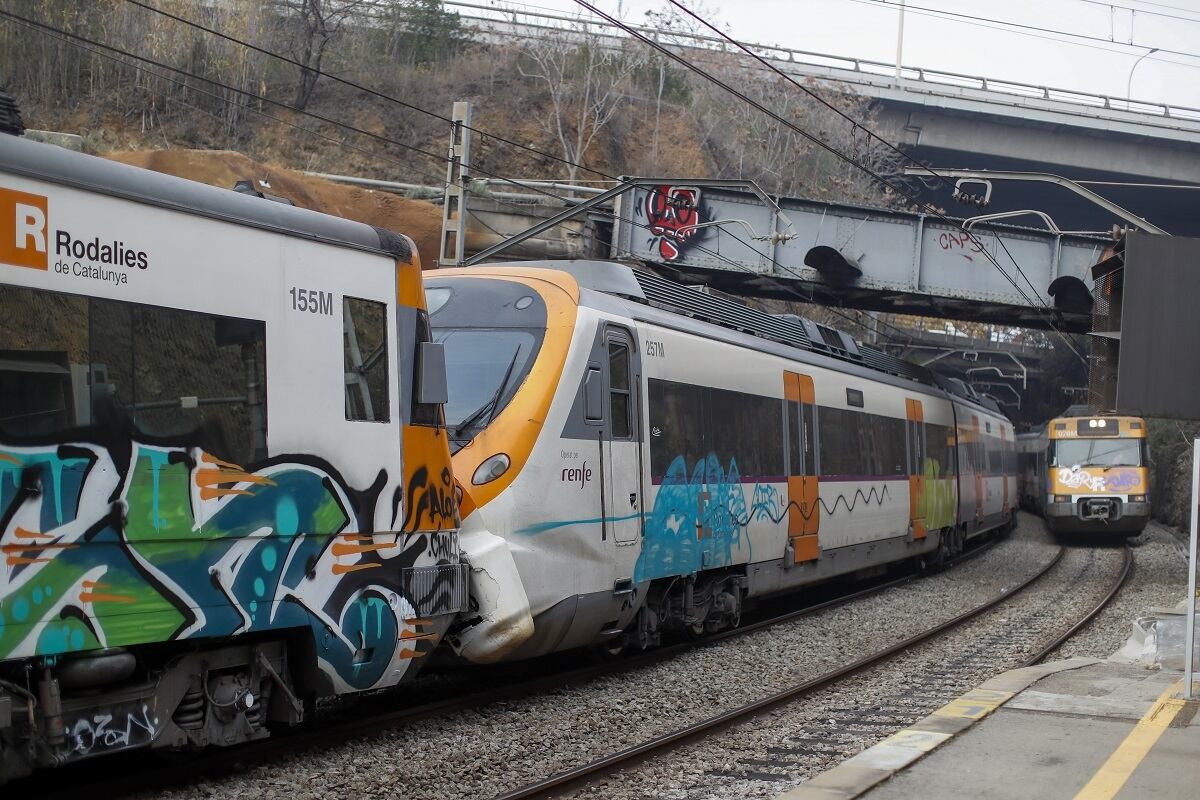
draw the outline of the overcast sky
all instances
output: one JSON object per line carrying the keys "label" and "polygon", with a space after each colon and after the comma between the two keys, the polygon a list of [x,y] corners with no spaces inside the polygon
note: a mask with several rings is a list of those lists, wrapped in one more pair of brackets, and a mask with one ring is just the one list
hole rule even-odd
{"label": "overcast sky", "polygon": [[[1134,61],[1150,47],[1162,48],[1142,61],[1134,73],[1131,98],[1200,108],[1200,0],[1111,0],[1111,4],[1092,0],[907,0],[904,29],[903,64],[1123,97]],[[797,49],[895,63],[898,16],[897,0],[699,0],[680,0],[695,10],[705,8],[741,40],[782,45]],[[1107,41],[1072,40],[1050,33],[1009,30],[987,23],[937,17],[922,9],[933,9],[1086,35]],[[674,8],[665,0],[589,0],[595,5],[611,13],[620,6],[626,21],[642,22],[646,11],[666,11]],[[573,0],[529,0],[528,4],[569,14],[583,11]],[[468,0],[475,3],[505,5],[504,0]],[[1113,40],[1127,45],[1131,40],[1142,48],[1112,44]]]}

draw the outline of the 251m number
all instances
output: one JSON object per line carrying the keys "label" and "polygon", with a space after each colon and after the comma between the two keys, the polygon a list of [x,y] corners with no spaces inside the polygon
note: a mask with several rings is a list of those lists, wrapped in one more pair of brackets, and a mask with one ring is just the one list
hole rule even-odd
{"label": "251m number", "polygon": [[324,292],[316,290],[293,287],[289,290],[293,310],[330,316],[333,314],[333,296],[331,292]]}

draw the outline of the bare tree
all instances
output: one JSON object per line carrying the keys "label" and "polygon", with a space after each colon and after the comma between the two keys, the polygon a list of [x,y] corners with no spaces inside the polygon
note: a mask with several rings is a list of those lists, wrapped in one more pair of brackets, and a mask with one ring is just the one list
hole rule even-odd
{"label": "bare tree", "polygon": [[[694,43],[694,37],[709,33],[695,18],[674,8],[661,11],[645,11],[645,25],[656,30],[652,36],[660,45],[681,47]],[[654,174],[658,174],[659,137],[662,118],[663,100],[669,74],[674,71],[673,61],[657,50],[651,49],[648,53],[649,65],[655,73],[655,100],[654,127],[651,146],[651,162]],[[719,10],[702,2],[692,4],[695,15],[710,20],[718,20]],[[718,21],[714,24],[721,30],[729,31],[727,23]]]}
{"label": "bare tree", "polygon": [[548,91],[551,113],[541,123],[558,142],[567,165],[566,177],[573,182],[590,148],[624,103],[631,73],[644,63],[645,55],[639,50],[627,48],[590,33],[579,33],[564,30],[529,42],[523,46],[518,68],[523,76],[542,82]]}
{"label": "bare tree", "polygon": [[366,6],[376,4],[370,0],[277,0],[277,5],[285,26],[291,29],[293,39],[290,48],[291,57],[301,64],[299,80],[292,103],[298,111],[305,109],[316,87],[324,58],[331,42],[341,33],[347,22],[364,12]]}

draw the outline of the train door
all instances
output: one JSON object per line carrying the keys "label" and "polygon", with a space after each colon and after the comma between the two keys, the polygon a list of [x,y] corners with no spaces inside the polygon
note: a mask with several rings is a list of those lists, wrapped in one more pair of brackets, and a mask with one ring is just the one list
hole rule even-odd
{"label": "train door", "polygon": [[1009,452],[1007,446],[1007,431],[1005,425],[999,423],[999,434],[1001,461],[1001,471],[1003,478],[1002,503],[1002,514],[1007,515],[1010,510],[1009,477],[1011,470],[1009,462]]}
{"label": "train door", "polygon": [[925,519],[926,515],[925,502],[925,474],[924,469],[926,450],[926,433],[923,418],[923,405],[920,399],[906,399],[906,422],[909,464],[908,465],[910,504],[910,523],[913,539],[923,539],[926,535]]}
{"label": "train door", "polygon": [[984,475],[987,468],[987,453],[984,444],[980,421],[978,415],[972,415],[972,438],[971,447],[973,458],[974,500],[975,505],[974,516],[976,525],[981,524],[984,514],[985,486]]}
{"label": "train door", "polygon": [[607,532],[618,545],[638,542],[642,533],[643,513],[642,508],[640,426],[640,367],[637,348],[633,346],[633,335],[623,327],[608,326],[605,331],[604,345],[605,351],[604,365],[608,422],[602,435],[603,510]]}
{"label": "train door", "polygon": [[820,555],[819,536],[820,510],[818,480],[815,459],[816,449],[815,434],[815,396],[813,380],[810,376],[792,372],[784,372],[786,422],[786,434],[788,442],[788,547],[791,558],[785,558],[785,565],[815,561]]}

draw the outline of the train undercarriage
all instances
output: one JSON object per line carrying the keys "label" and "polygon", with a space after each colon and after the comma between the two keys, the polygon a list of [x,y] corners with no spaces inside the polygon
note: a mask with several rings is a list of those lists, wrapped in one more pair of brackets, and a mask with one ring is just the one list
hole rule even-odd
{"label": "train undercarriage", "polygon": [[149,647],[98,651],[74,657],[48,658],[6,663],[0,679],[0,784],[43,767],[54,767],[120,751],[143,748],[184,750],[209,746],[228,746],[267,737],[272,726],[297,725],[305,716],[305,704],[297,693],[292,661],[298,643],[268,640],[179,652],[178,648]]}

